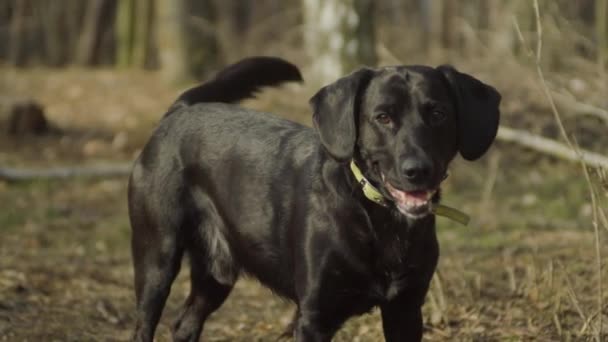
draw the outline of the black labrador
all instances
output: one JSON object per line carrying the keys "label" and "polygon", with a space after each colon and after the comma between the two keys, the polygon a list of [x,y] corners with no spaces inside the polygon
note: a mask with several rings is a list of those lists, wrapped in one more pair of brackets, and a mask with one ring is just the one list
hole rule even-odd
{"label": "black labrador", "polygon": [[[498,128],[500,95],[494,88],[451,67],[403,66],[361,69],[321,89],[310,101],[314,114],[314,129],[267,114],[228,104],[252,96],[260,87],[301,79],[298,68],[278,58],[252,57],[228,67],[211,81],[185,92],[170,108],[135,163],[128,187],[137,310],[134,340],[151,341],[184,253],[189,256],[191,268],[191,292],[173,328],[174,341],[197,341],[208,316],[221,306],[241,274],[251,275],[279,295],[295,302],[297,309],[291,332],[297,341],[328,341],[348,318],[380,307],[386,341],[419,341],[422,337],[421,307],[438,260],[438,250],[432,206],[439,201],[439,188],[451,160],[459,153],[469,161],[483,155],[494,140]],[[371,201],[361,189],[365,186],[375,187],[384,201]],[[351,162],[365,178],[358,180],[351,169]]]}

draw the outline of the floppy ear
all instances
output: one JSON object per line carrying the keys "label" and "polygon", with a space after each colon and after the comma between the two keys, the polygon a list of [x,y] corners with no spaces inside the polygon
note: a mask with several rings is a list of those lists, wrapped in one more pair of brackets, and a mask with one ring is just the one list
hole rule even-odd
{"label": "floppy ear", "polygon": [[356,116],[359,104],[359,96],[371,78],[374,70],[367,68],[362,68],[340,79],[333,83],[322,88],[311,98],[309,102],[313,110],[313,122],[319,134],[321,142],[328,153],[335,159],[339,161],[346,161],[352,158],[357,137]]}
{"label": "floppy ear", "polygon": [[461,155],[468,160],[475,160],[482,156],[488,149],[496,137],[500,117],[499,106],[502,97],[495,88],[486,84],[467,74],[459,72],[449,65],[442,65],[437,68],[447,79],[456,100],[458,120],[459,124],[459,150]]}

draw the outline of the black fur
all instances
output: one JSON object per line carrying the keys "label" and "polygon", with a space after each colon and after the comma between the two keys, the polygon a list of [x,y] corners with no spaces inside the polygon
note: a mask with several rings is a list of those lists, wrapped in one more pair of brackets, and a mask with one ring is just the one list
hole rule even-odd
{"label": "black fur", "polygon": [[475,160],[485,153],[495,138],[498,129],[500,94],[492,88],[487,86],[478,80],[466,74],[459,72],[452,67],[444,65],[437,68],[442,71],[449,82],[451,87],[453,96],[456,98],[459,122],[460,137],[459,146],[460,153],[466,160]]}
{"label": "black fur", "polygon": [[[172,330],[175,341],[198,341],[206,318],[223,303],[241,273],[250,274],[279,295],[297,304],[293,330],[296,341],[329,341],[346,319],[380,306],[386,341],[419,341],[422,337],[421,307],[439,257],[433,214],[405,212],[391,192],[412,193],[438,189],[450,162],[458,151],[467,159],[475,159],[485,152],[497,132],[499,94],[491,87],[448,67],[401,66],[359,70],[320,90],[311,100],[316,130],[277,117],[228,104],[203,102],[233,102],[250,95],[260,86],[301,79],[295,66],[278,59],[250,59],[230,67],[211,81],[185,93],[155,131],[134,166],[129,185],[129,201],[137,310],[134,340],[150,342],[184,253],[190,256],[192,290]],[[385,207],[368,200],[348,167],[352,158],[366,176],[391,202]],[[433,200],[439,201],[438,191]]]}
{"label": "black fur", "polygon": [[211,81],[204,83],[197,87],[188,90],[181,94],[166,114],[167,115],[179,109],[196,103],[213,102],[234,103],[250,97],[254,97],[255,93],[265,86],[274,86],[284,82],[293,81],[303,81],[302,77],[298,68],[292,64],[284,60],[274,57],[259,56],[247,58],[220,71]]}

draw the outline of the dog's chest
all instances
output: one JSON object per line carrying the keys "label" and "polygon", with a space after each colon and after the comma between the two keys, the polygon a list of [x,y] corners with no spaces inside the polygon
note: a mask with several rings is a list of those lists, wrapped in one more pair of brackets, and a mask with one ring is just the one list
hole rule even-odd
{"label": "dog's chest", "polygon": [[412,252],[408,241],[396,237],[395,239],[386,243],[382,244],[383,248],[377,249],[377,255],[373,265],[374,271],[374,276],[371,285],[371,290],[373,294],[383,300],[391,300],[408,287],[417,276],[418,271],[413,261]]}
{"label": "dog's chest", "polygon": [[389,301],[393,299],[407,287],[407,277],[403,274],[388,274],[383,279],[379,280],[374,283],[374,290],[381,299]]}

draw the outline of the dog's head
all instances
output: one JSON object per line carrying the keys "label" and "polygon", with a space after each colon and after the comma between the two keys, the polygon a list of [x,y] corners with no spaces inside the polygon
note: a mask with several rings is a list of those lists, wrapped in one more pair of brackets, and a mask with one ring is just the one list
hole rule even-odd
{"label": "dog's head", "polygon": [[363,68],[321,89],[310,101],[314,111],[314,123],[326,151],[336,160],[344,162],[354,159],[370,181],[376,184],[385,197],[390,198],[401,213],[409,217],[418,218],[430,213],[430,201],[446,175],[448,164],[458,152],[467,160],[475,160],[485,153],[495,138],[498,129],[500,94],[492,87],[467,74],[459,72],[450,66],[442,66],[435,68],[423,66],[400,66],[375,69]]}

